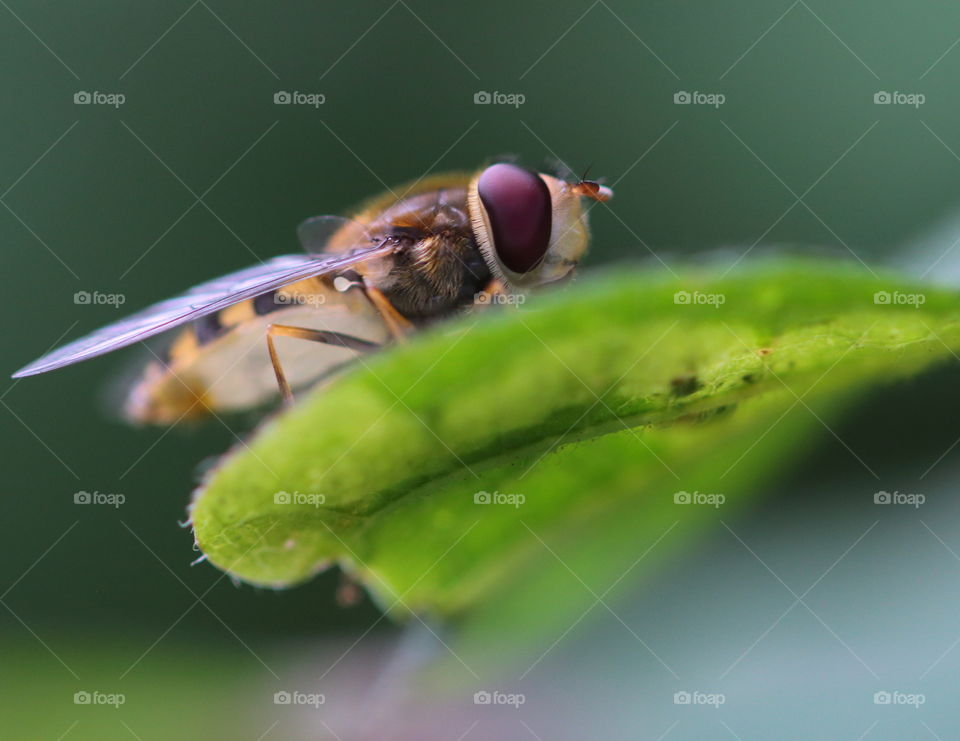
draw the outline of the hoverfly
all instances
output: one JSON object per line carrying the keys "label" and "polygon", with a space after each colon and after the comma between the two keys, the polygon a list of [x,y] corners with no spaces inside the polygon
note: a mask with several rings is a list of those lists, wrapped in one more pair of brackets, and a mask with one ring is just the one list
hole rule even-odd
{"label": "hoverfly", "polygon": [[287,402],[296,390],[327,376],[354,357],[402,339],[412,331],[486,298],[509,296],[568,276],[586,250],[589,232],[581,198],[603,201],[612,197],[611,189],[589,180],[568,181],[507,163],[496,163],[475,174],[437,175],[367,202],[351,219],[325,215],[306,220],[297,230],[306,254],[281,256],[194,287],[182,295],[158,303],[51,352],[13,374],[15,378],[43,373],[112,351],[189,323],[175,338],[163,358],[150,363],[129,392],[124,406],[125,416],[135,422],[168,424],[209,411],[246,409],[271,400],[278,390]]}

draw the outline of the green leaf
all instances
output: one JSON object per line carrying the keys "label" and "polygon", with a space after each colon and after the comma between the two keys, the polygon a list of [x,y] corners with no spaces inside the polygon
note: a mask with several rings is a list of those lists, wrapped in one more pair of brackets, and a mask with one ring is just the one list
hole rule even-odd
{"label": "green leaf", "polygon": [[[248,582],[274,586],[294,585],[335,561],[362,581],[386,609],[449,616],[472,611],[492,618],[477,622],[476,651],[482,652],[484,633],[511,619],[518,625],[534,605],[551,604],[550,618],[538,617],[536,630],[583,608],[621,578],[635,579],[696,531],[694,526],[718,515],[715,506],[675,504],[677,491],[721,494],[727,507],[744,499],[766,474],[797,459],[814,430],[826,432],[839,410],[871,387],[919,372],[960,348],[960,302],[955,294],[895,277],[874,278],[858,265],[784,261],[757,265],[725,277],[705,270],[675,278],[630,269],[584,278],[563,291],[541,294],[524,306],[476,313],[417,337],[410,345],[379,354],[267,422],[250,442],[228,455],[196,494],[192,515],[197,541],[211,562]],[[477,492],[496,492],[516,503],[475,504]],[[288,492],[301,502],[286,503],[276,493]]]}

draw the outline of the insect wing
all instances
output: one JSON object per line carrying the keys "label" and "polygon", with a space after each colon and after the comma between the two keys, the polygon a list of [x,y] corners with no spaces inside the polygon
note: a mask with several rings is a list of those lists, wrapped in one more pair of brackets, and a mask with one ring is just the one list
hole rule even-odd
{"label": "insect wing", "polygon": [[180,296],[160,302],[129,317],[106,326],[47,354],[13,374],[14,378],[35,375],[79,362],[135,343],[195,319],[218,311],[228,306],[314,276],[334,272],[365,260],[388,255],[393,249],[393,245],[381,244],[334,256],[293,255],[276,257],[259,265],[230,274],[196,286]]}
{"label": "insect wing", "polygon": [[333,235],[348,225],[357,224],[354,220],[340,216],[330,215],[323,215],[309,218],[299,224],[297,231],[299,241],[305,252],[309,254],[316,254],[324,251]]}

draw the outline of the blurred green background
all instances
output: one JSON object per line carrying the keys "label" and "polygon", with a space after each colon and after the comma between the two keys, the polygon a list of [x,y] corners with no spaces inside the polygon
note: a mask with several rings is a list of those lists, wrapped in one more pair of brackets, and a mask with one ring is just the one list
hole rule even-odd
{"label": "blurred green background", "polygon": [[[593,211],[594,248],[583,270],[614,260],[678,261],[728,247],[731,261],[755,244],[754,255],[785,245],[855,257],[873,265],[895,261],[931,278],[948,272],[951,216],[960,201],[959,5],[882,0],[845,2],[556,2],[299,2],[65,3],[10,0],[0,8],[0,73],[5,91],[0,160],[4,372],[11,372],[58,342],[118,317],[114,307],[75,305],[76,291],[123,294],[128,311],[220,273],[298,248],[293,229],[304,217],[345,212],[366,196],[431,171],[472,168],[503,153],[536,167],[557,158],[616,185],[616,200]],[[133,737],[166,738],[173,720],[234,739],[228,721],[254,739],[271,725],[249,726],[228,686],[242,677],[272,688],[274,666],[309,640],[392,633],[373,606],[336,607],[334,573],[286,593],[237,588],[208,565],[193,566],[192,536],[179,526],[201,462],[226,450],[253,425],[252,418],[173,429],[129,429],[108,416],[110,380],[141,356],[132,351],[1,388],[6,490],[2,537],[0,636],[5,713],[40,738],[58,738],[79,715],[68,696],[83,687],[110,689],[125,671],[157,690],[167,714],[143,701]],[[911,481],[955,439],[957,373],[947,370],[881,402],[900,416],[867,410],[843,432]],[[798,508],[797,522],[837,529],[832,491],[862,471],[825,433],[821,451],[798,462],[762,517],[743,525],[759,532],[793,533],[782,512]],[[68,737],[132,737],[106,710],[92,709]],[[124,494],[127,502],[117,509],[72,504],[77,490]],[[323,106],[276,105],[277,91],[323,93]],[[479,91],[523,94],[523,106],[475,105]],[[720,107],[674,104],[680,91],[723,94]],[[878,91],[923,94],[922,106],[874,104]],[[124,94],[123,106],[73,103],[79,91]],[[697,575],[694,559],[664,583],[668,594]],[[941,536],[960,533],[960,521],[944,505]],[[688,604],[675,595],[661,616],[669,626]],[[943,464],[941,489],[955,488],[949,455]],[[758,719],[751,739],[774,733]],[[947,648],[954,619],[935,643]],[[939,547],[918,525],[912,536]]]}

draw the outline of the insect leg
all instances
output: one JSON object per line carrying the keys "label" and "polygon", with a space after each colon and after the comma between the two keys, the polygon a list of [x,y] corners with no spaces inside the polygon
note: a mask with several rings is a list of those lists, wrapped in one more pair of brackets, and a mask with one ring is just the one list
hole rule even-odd
{"label": "insect leg", "polygon": [[272,324],[267,327],[266,337],[269,355],[274,370],[281,395],[286,403],[291,403],[293,399],[293,394],[281,366],[273,338],[275,336],[285,336],[327,344],[339,346],[359,352],[368,352],[378,349],[380,345],[354,336],[332,331],[311,329],[286,325]]}
{"label": "insect leg", "polygon": [[407,334],[414,329],[414,325],[396,309],[382,291],[364,282],[363,287],[364,294],[380,314],[395,340],[399,342],[404,342]]}

